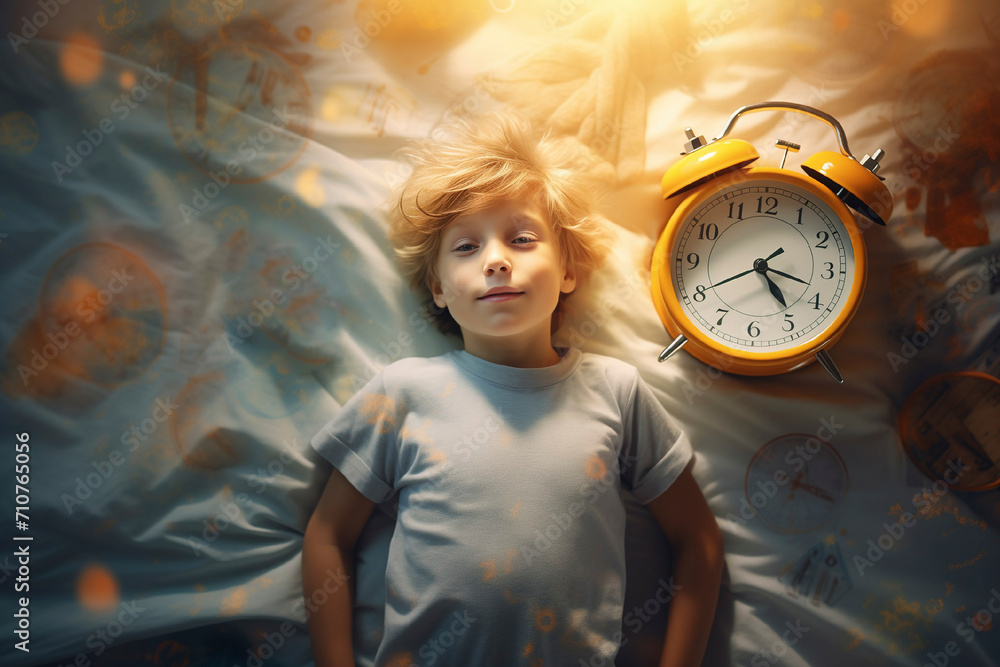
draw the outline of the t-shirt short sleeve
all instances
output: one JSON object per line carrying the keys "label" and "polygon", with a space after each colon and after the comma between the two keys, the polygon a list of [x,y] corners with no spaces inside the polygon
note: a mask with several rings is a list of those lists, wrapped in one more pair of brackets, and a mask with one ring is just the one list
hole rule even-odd
{"label": "t-shirt short sleeve", "polygon": [[401,416],[393,397],[386,391],[384,373],[380,372],[344,404],[342,408],[310,441],[311,446],[334,465],[364,496],[376,503],[382,502],[393,495],[397,476],[399,420]]}
{"label": "t-shirt short sleeve", "polygon": [[623,423],[623,439],[620,459],[622,483],[630,489],[636,500],[646,505],[665,491],[681,474],[693,456],[693,450],[687,437],[657,399],[648,385],[636,370],[634,386]]}

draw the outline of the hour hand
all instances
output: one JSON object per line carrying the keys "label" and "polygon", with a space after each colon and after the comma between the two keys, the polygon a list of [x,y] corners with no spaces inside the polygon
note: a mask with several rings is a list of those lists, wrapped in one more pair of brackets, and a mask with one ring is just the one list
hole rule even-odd
{"label": "hour hand", "polygon": [[787,307],[784,297],[778,286],[765,273],[761,274],[767,282],[770,292],[783,307]]}

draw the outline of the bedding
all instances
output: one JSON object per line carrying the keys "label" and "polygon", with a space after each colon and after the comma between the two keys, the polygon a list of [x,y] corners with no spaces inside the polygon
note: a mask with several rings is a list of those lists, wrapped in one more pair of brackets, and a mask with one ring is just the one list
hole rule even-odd
{"label": "bedding", "polygon": [[[436,329],[428,304],[399,277],[386,234],[389,194],[409,173],[399,149],[457,115],[514,107],[586,152],[616,246],[605,267],[573,297],[555,342],[632,363],[693,443],[696,476],[725,536],[726,571],[705,665],[994,665],[1000,649],[993,618],[1000,610],[997,474],[1000,359],[1000,204],[998,200],[1000,11],[990,2],[714,0],[708,2],[577,0],[309,0],[297,3],[244,0],[15,0],[0,10],[0,181],[0,412],[9,446],[0,466],[13,487],[3,493],[8,538],[2,554],[4,665],[311,665],[305,618],[325,596],[302,597],[301,537],[330,470],[308,441],[380,368],[400,358],[436,356],[461,347]],[[652,249],[676,201],[662,199],[659,179],[681,152],[687,128],[714,139],[737,108],[772,99],[819,107],[841,121],[856,155],[884,149],[880,172],[895,204],[888,226],[864,226],[870,271],[860,309],[831,353],[846,381],[838,386],[818,364],[778,376],[746,377],[715,370],[682,351],[662,364],[656,357],[669,341],[649,295]],[[628,508],[625,637],[615,665],[655,664],[669,608],[655,596],[669,576],[670,551],[649,512],[634,502]],[[358,547],[354,644],[358,665],[371,665],[382,632],[386,557],[395,519],[392,503],[382,503],[364,529]],[[780,139],[801,145],[786,167],[836,145],[829,127],[797,114],[757,113],[737,127],[769,166],[781,162]],[[348,583],[331,571],[326,592]],[[946,466],[958,451],[969,468]]]}

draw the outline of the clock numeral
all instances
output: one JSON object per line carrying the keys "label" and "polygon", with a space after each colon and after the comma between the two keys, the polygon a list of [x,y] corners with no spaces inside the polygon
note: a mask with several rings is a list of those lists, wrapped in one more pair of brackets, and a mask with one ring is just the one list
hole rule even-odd
{"label": "clock numeral", "polygon": [[832,279],[834,275],[833,270],[833,262],[824,262],[826,269],[821,276],[824,279]]}
{"label": "clock numeral", "polygon": [[819,293],[817,292],[812,299],[808,301],[813,304],[815,310],[819,310],[823,304],[820,304],[819,299]]}
{"label": "clock numeral", "polygon": [[701,285],[698,285],[693,296],[693,299],[698,302],[705,301],[706,297],[705,290],[705,286]]}
{"label": "clock numeral", "polygon": [[[782,326],[783,330],[790,332],[794,330],[794,324],[792,320],[792,314],[788,313],[784,315],[785,319]],[[788,328],[785,328],[786,323],[788,326]]]}
{"label": "clock numeral", "polygon": [[[743,203],[739,203],[737,210],[737,215],[736,220],[743,220]],[[730,202],[729,207],[729,211],[728,218],[733,220],[734,216],[734,202]]]}
{"label": "clock numeral", "polygon": [[717,312],[721,312],[722,314],[718,320],[717,323],[718,326],[721,326],[723,322],[723,319],[728,312],[731,312],[727,309],[725,309],[717,308]]}
{"label": "clock numeral", "polygon": [[762,204],[763,197],[758,197],[757,213],[761,213],[761,212],[771,215],[777,215],[777,208],[778,200],[774,197],[767,197],[766,202],[768,209],[762,212]]}
{"label": "clock numeral", "polygon": [[756,321],[752,321],[749,325],[747,329],[747,333],[752,337],[758,337],[760,334],[760,329],[756,325],[759,323]]}
{"label": "clock numeral", "polygon": [[797,215],[797,219],[796,223],[800,225],[803,224],[802,222],[803,206],[798,209]]}
{"label": "clock numeral", "polygon": [[816,233],[816,237],[821,240],[814,246],[818,248],[825,249],[829,247],[826,244],[829,238],[829,233],[822,230]]}
{"label": "clock numeral", "polygon": [[687,260],[690,264],[689,269],[693,269],[697,267],[700,261],[699,255],[692,252],[687,255]]}
{"label": "clock numeral", "polygon": [[[699,240],[715,240],[718,236],[718,226],[714,223],[707,223],[709,224],[702,223],[699,227]],[[733,207],[731,203],[729,207]],[[742,211],[742,203],[741,206],[741,213]]]}

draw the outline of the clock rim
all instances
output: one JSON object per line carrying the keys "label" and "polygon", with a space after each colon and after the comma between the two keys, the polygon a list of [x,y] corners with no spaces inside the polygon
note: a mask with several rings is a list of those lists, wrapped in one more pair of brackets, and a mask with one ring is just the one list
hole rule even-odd
{"label": "clock rim", "polygon": [[[755,516],[759,516],[766,526],[778,532],[789,534],[799,534],[810,533],[826,526],[838,515],[842,508],[836,508],[832,510],[829,517],[821,523],[807,529],[789,528],[778,525],[752,504],[748,492],[751,469],[766,448],[783,439],[794,436],[802,437],[806,439],[815,439],[835,455],[835,460],[839,462],[844,474],[844,488],[841,502],[843,502],[851,488],[850,483],[850,471],[843,456],[831,442],[822,439],[815,435],[811,435],[803,432],[792,432],[777,436],[766,442],[756,450],[747,465],[744,477],[744,496],[755,511]],[[784,473],[790,477],[789,473]]]}
{"label": "clock rim", "polygon": [[[651,258],[651,288],[654,305],[667,331],[673,336],[684,335],[687,340],[684,349],[700,361],[724,371],[747,375],[771,375],[792,371],[812,363],[817,353],[835,344],[858,309],[867,280],[867,255],[861,230],[848,207],[830,191],[807,177],[787,169],[753,166],[726,175],[692,193],[673,211],[662,229]],[[682,226],[682,221],[699,206],[724,189],[764,178],[794,185],[816,196],[831,208],[845,227],[854,253],[855,265],[854,280],[844,297],[844,306],[833,320],[808,340],[795,347],[780,351],[752,352],[729,347],[707,336],[685,315],[672,285],[670,268],[665,260],[673,254],[667,248],[673,248]],[[669,289],[663,290],[662,281],[668,281]]]}

